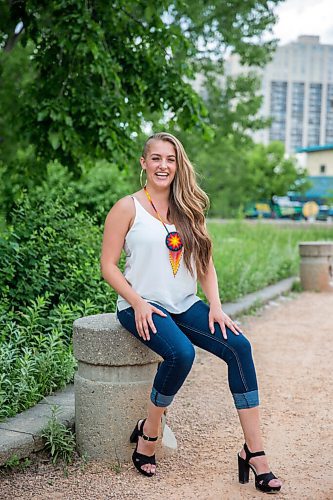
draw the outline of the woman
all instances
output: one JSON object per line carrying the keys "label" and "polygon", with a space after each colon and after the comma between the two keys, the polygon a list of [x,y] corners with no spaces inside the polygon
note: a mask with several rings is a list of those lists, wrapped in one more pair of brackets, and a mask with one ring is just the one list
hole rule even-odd
{"label": "woman", "polygon": [[[195,172],[180,141],[171,134],[162,132],[150,136],[145,144],[140,162],[142,167],[140,178],[142,187],[142,173],[146,173],[146,182],[142,189],[119,200],[112,208],[106,218],[101,257],[101,269],[103,277],[118,293],[117,316],[121,324],[133,335],[163,358],[155,376],[148,404],[148,417],[138,421],[130,438],[131,442],[137,442],[133,457],[133,463],[140,473],[149,476],[155,475],[156,464],[154,451],[162,415],[184,382],[192,366],[195,354],[194,344],[218,356],[228,364],[228,380],[245,438],[245,444],[238,455],[239,481],[244,483],[249,481],[249,467],[254,471],[256,487],[262,491],[271,492],[279,491],[282,483],[270,471],[266,457],[262,449],[262,440],[259,426],[258,387],[250,344],[239,328],[222,309],[220,300],[216,273],[212,258],[212,245],[206,227],[204,214],[209,205],[208,196],[197,186]],[[117,267],[123,247],[126,253],[126,263],[123,275]],[[209,303],[209,307],[197,295],[197,279]]]}

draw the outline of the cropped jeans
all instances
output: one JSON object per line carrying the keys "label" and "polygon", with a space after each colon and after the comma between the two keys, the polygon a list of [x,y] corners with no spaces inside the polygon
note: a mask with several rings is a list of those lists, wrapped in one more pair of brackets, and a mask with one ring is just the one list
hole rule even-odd
{"label": "cropped jeans", "polygon": [[174,397],[184,382],[191,369],[195,356],[194,345],[214,354],[225,361],[228,366],[228,383],[236,408],[241,409],[254,407],[259,405],[258,388],[256,375],[250,343],[244,334],[235,335],[226,325],[227,339],[223,338],[222,332],[218,323],[214,322],[215,334],[211,333],[208,320],[209,306],[200,299],[185,311],[178,314],[170,313],[163,307],[153,302],[148,302],[168,315],[163,317],[154,312],[152,316],[157,332],[153,333],[148,324],[150,340],[145,340],[139,336],[136,328],[134,310],[130,307],[120,311],[117,308],[117,316],[123,327],[151,349],[162,357],[164,361],[159,364],[153,383],[150,399],[155,406],[164,407],[169,406],[172,402]]}

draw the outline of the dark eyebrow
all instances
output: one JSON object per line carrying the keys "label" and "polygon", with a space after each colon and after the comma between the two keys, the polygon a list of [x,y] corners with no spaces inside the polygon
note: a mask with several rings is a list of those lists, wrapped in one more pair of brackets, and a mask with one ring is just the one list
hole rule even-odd
{"label": "dark eyebrow", "polygon": [[[155,155],[158,156],[162,156],[158,153],[151,153],[151,156]],[[167,156],[169,157],[175,157],[175,155],[173,154],[169,155]]]}

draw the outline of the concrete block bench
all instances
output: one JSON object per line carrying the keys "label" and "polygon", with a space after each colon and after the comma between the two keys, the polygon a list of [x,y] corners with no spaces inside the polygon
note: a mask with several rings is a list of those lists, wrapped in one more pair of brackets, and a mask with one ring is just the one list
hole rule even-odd
{"label": "concrete block bench", "polygon": [[333,291],[333,242],[329,241],[308,241],[299,243],[300,263],[300,278],[303,289],[311,291]]}
{"label": "concrete block bench", "polygon": [[[78,362],[78,369],[74,377],[75,403],[75,425],[77,448],[80,455],[86,453],[90,458],[123,462],[129,462],[135,446],[129,442],[129,437],[138,419],[147,417],[147,402],[148,402],[152,384],[159,363],[162,359],[123,328],[113,312],[78,318],[73,325],[73,345],[74,355]],[[160,438],[157,443],[156,452],[159,457],[177,448],[172,431],[167,427],[163,418]]]}

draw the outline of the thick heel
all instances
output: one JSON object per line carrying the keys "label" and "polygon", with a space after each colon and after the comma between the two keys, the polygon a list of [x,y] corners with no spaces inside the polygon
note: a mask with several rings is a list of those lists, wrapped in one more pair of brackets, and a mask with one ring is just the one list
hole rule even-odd
{"label": "thick heel", "polygon": [[238,455],[238,464],[239,482],[243,484],[250,482],[249,481],[249,468],[250,468],[248,463]]}
{"label": "thick heel", "polygon": [[138,430],[137,425],[136,426],[132,433],[130,437],[130,442],[133,443],[137,442],[138,440],[138,434],[139,434]]}

